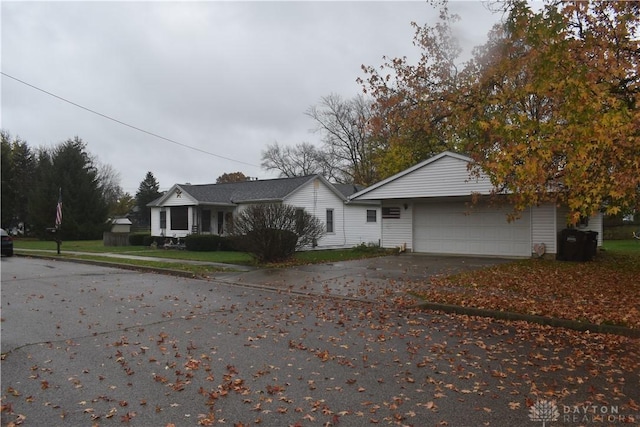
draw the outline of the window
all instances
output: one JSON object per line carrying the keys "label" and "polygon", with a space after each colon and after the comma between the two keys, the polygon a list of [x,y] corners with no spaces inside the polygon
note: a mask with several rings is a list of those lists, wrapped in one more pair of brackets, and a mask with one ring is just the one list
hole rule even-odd
{"label": "window", "polygon": [[224,232],[224,225],[225,221],[224,217],[225,215],[223,211],[218,211],[217,218],[217,227],[218,235],[222,235]]}
{"label": "window", "polygon": [[166,211],[162,210],[161,212],[160,210],[160,228],[162,229],[166,229]]}
{"label": "window", "polygon": [[185,207],[171,207],[171,230],[188,230],[188,207],[184,206]]}
{"label": "window", "polygon": [[401,211],[399,207],[383,207],[382,210],[382,218],[385,219],[389,218],[392,219],[396,219],[400,218],[400,213]]}
{"label": "window", "polygon": [[301,236],[304,231],[304,225],[305,227],[304,220],[304,213],[305,213],[304,209],[300,208],[299,208],[295,210],[295,225],[296,233]]}
{"label": "window", "polygon": [[333,233],[334,231],[334,210],[332,209],[327,209],[326,212],[326,232],[329,233]]}
{"label": "window", "polygon": [[210,232],[211,230],[211,210],[203,210],[202,213],[202,231],[205,232]]}
{"label": "window", "polygon": [[377,211],[375,210],[367,210],[366,220],[369,224],[369,222],[374,222],[374,224],[377,220]]}

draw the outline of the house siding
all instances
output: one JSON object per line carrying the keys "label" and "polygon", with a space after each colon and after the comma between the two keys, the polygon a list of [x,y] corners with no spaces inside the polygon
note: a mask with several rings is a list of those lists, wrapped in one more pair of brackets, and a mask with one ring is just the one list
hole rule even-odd
{"label": "house siding", "polygon": [[[603,217],[602,213],[598,213],[590,217],[589,218],[588,225],[585,227],[578,227],[578,229],[585,231],[594,231],[598,233],[597,238],[598,243],[598,247],[602,247],[603,237]],[[569,213],[569,208],[565,206],[558,208],[556,218],[557,224],[556,231],[559,232],[567,227],[567,217]],[[556,234],[556,241],[557,239],[557,232]]]}
{"label": "house siding", "polygon": [[[401,200],[384,200],[381,207],[400,207],[400,218],[386,219],[382,219],[382,234],[381,239],[383,248],[391,248],[402,247],[409,251],[413,250],[413,203],[409,200]],[[406,204],[407,208],[403,208]]]}
{"label": "house siding", "polygon": [[358,200],[397,199],[431,197],[456,196],[465,196],[474,193],[489,194],[493,188],[489,179],[485,176],[479,178],[471,177],[467,168],[468,162],[456,158],[445,156],[414,171],[382,186],[372,190],[358,197]]}
{"label": "house siding", "polygon": [[[194,223],[194,207],[188,207],[188,230],[171,230],[171,207],[169,206],[165,208],[153,207],[151,209],[151,236],[161,236],[181,238],[190,234]],[[163,230],[160,227],[160,213],[163,209],[166,213],[166,224],[167,228]],[[183,205],[174,205],[177,206],[185,206]]]}
{"label": "house siding", "polygon": [[318,248],[335,247],[343,247],[347,244],[347,240],[345,232],[345,206],[343,200],[332,191],[319,179],[315,179],[300,188],[283,201],[287,204],[302,208],[308,213],[319,219],[322,223],[326,225],[326,209],[333,209],[333,232],[325,234],[318,242]]}
{"label": "house siding", "polygon": [[541,243],[545,245],[545,252],[551,254],[557,253],[557,233],[558,231],[556,209],[555,205],[549,204],[548,204],[537,207],[533,207],[531,211],[532,242],[532,253],[535,253],[533,246]]}
{"label": "house siding", "polygon": [[[381,245],[381,224],[382,224],[380,207],[375,205],[345,205],[344,218],[345,242],[347,247],[351,247],[363,244]],[[376,222],[367,222],[367,210],[371,209],[376,210]]]}

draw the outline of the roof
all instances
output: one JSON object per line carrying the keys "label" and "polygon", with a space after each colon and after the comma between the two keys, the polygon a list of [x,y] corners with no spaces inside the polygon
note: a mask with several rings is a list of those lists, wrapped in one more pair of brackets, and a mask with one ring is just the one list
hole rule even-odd
{"label": "roof", "polygon": [[226,183],[193,185],[189,184],[176,184],[162,196],[148,204],[148,206],[162,206],[166,199],[178,189],[192,197],[199,204],[235,205],[239,203],[262,202],[277,202],[285,199],[304,185],[315,179],[320,179],[343,199],[354,192],[353,190],[347,195],[319,175],[307,175],[307,176]]}
{"label": "roof", "polygon": [[364,195],[376,189],[399,179],[413,172],[439,160],[445,157],[450,157],[470,163],[474,161],[470,157],[449,151],[444,151],[415,165],[396,174],[347,197],[351,200],[355,200],[359,197]]}
{"label": "roof", "polygon": [[364,187],[359,185],[353,184],[334,184],[336,183],[332,184],[343,196],[348,197],[364,189]]}
{"label": "roof", "polygon": [[114,225],[132,225],[132,223],[128,218],[124,217],[118,217],[120,218],[115,218],[111,220],[111,224]]}

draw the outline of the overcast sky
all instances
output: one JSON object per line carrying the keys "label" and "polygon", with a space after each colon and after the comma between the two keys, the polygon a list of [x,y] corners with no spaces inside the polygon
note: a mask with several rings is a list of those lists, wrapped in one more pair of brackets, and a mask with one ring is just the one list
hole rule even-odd
{"label": "overcast sky", "polygon": [[[260,168],[261,152],[267,144],[295,145],[306,141],[320,146],[320,135],[310,132],[315,123],[303,113],[332,92],[349,99],[362,91],[355,79],[363,76],[360,65],[381,65],[383,55],[415,57],[410,22],[437,23],[438,11],[425,2],[48,2],[25,2],[1,1],[2,70],[1,85],[1,128],[27,141],[31,147],[53,146],[77,135],[86,142],[89,154],[118,171],[122,188],[134,196],[147,171],[151,171],[164,191],[176,183],[211,184],[222,174],[239,171],[251,177],[272,178],[277,176]],[[483,43],[492,24],[501,18],[480,1],[452,1],[449,8],[463,17],[458,27],[460,42],[469,47]],[[83,109],[81,106],[150,133],[142,132]],[[16,78],[51,94],[46,93],[12,79]]]}

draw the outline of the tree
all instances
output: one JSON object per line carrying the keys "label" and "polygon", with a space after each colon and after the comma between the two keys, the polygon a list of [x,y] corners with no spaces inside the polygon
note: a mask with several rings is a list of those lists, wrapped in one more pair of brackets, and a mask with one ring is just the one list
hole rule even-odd
{"label": "tree", "polygon": [[0,131],[0,137],[2,144],[2,210],[2,227],[9,228],[28,224],[28,200],[29,190],[32,185],[33,176],[35,168],[35,158],[33,152],[26,142],[17,137],[12,140],[10,134],[5,131]]}
{"label": "tree", "polygon": [[232,173],[225,173],[218,177],[216,181],[217,184],[223,183],[242,182],[250,180],[250,177],[245,176],[242,172],[234,172]]}
{"label": "tree", "polygon": [[29,216],[36,234],[42,236],[45,230],[54,226],[56,204],[61,190],[63,199],[63,219],[60,231],[62,238],[69,240],[101,239],[107,217],[108,207],[101,188],[98,172],[92,159],[86,150],[86,145],[78,136],[64,142],[50,150],[40,149],[37,155],[37,166],[35,170],[33,186],[29,194]]}
{"label": "tree", "polygon": [[114,216],[122,216],[130,214],[134,209],[136,205],[136,200],[128,193],[124,192],[119,195],[117,200],[110,207],[109,215],[113,217]]}
{"label": "tree", "polygon": [[440,14],[440,21],[434,26],[411,24],[415,30],[413,44],[422,51],[416,65],[410,64],[407,57],[397,58],[383,57],[384,63],[381,67],[361,66],[366,77],[357,79],[363,86],[363,91],[374,98],[370,123],[371,138],[377,141],[379,154],[374,158],[379,178],[385,178],[445,150],[458,148],[457,139],[454,135],[452,119],[454,105],[459,101],[458,94],[462,87],[461,66],[459,58],[462,52],[451,26],[460,19],[445,7]]}
{"label": "tree", "polygon": [[386,147],[379,157],[381,172],[396,172],[443,149],[464,150],[476,161],[476,169],[489,175],[498,193],[508,194],[516,216],[528,206],[549,202],[565,205],[570,209],[568,223],[575,224],[579,219],[604,209],[609,214],[640,209],[640,114],[638,110],[640,92],[639,55],[640,2],[551,2],[535,13],[524,0],[505,1],[506,18],[492,30],[487,43],[474,49],[473,59],[463,65],[456,62],[459,50],[452,38],[451,24],[457,18],[443,9],[440,22],[433,27],[417,27],[414,43],[423,50],[417,65],[410,65],[406,58],[395,58],[384,64],[381,71],[372,67],[363,67],[368,76],[365,88],[375,99],[373,124],[375,132]]}
{"label": "tree", "polygon": [[98,178],[103,196],[108,206],[108,216],[111,217],[124,215],[130,212],[128,210],[124,210],[123,200],[126,200],[126,196],[131,200],[131,196],[124,192],[120,185],[120,174],[110,164],[102,164],[95,160],[94,161],[97,166]]}
{"label": "tree", "polygon": [[310,107],[306,113],[310,117],[316,122],[316,131],[322,133],[322,137],[326,162],[330,163],[335,169],[332,174],[337,182],[370,185],[378,181],[378,176],[375,164],[375,157],[377,149],[370,134],[371,102],[360,95],[348,100],[343,100],[337,93],[321,98],[320,105]]}
{"label": "tree", "polygon": [[138,221],[139,225],[150,226],[150,209],[147,204],[163,195],[159,190],[159,184],[150,170],[146,175],[144,180],[140,184],[135,197],[136,201],[136,206],[138,209]]}
{"label": "tree", "polygon": [[233,221],[230,231],[230,235],[236,237],[243,250],[249,252],[261,262],[269,262],[287,259],[298,249],[313,245],[324,233],[324,225],[320,220],[303,210],[290,205],[282,204],[255,204],[243,209]]}
{"label": "tree", "polygon": [[640,208],[640,86],[640,55],[639,28],[640,4],[636,2],[585,2],[549,3],[540,12],[533,12],[525,1],[513,1],[506,22],[493,30],[487,44],[476,51],[468,73],[476,77],[468,89],[471,107],[460,112],[459,119],[472,131],[466,145],[470,153],[499,189],[511,194],[517,213],[528,206],[550,201],[567,205],[571,211],[567,222],[572,224],[603,209],[608,215]]}
{"label": "tree", "polygon": [[324,153],[311,144],[306,142],[301,143],[293,147],[285,146],[280,146],[276,141],[273,145],[268,145],[266,149],[262,151],[262,161],[261,166],[267,170],[274,170],[279,171],[281,177],[290,177],[303,176],[317,174],[322,175],[329,180],[333,172],[327,169],[327,163]]}

